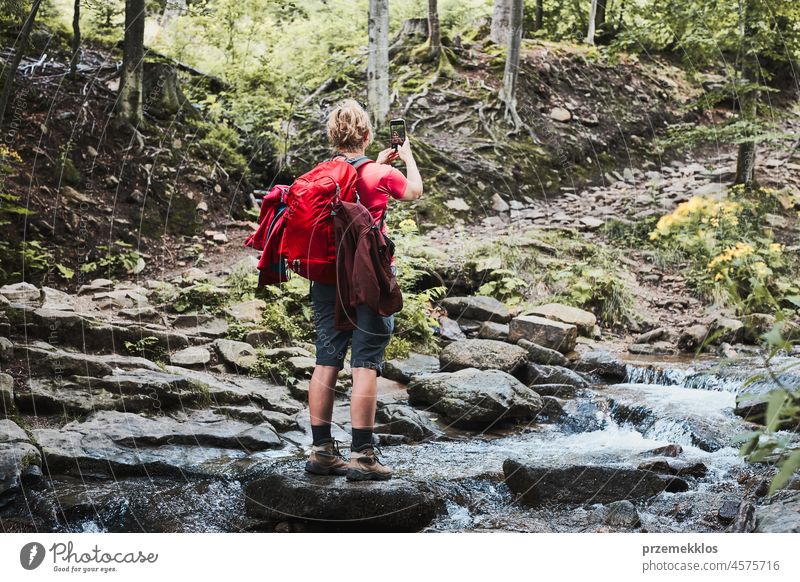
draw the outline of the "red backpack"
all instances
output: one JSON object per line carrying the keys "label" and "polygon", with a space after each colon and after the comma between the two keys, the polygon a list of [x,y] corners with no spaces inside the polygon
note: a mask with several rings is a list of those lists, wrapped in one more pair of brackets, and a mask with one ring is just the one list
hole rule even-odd
{"label": "red backpack", "polygon": [[285,225],[279,252],[286,259],[288,268],[306,278],[321,283],[332,284],[336,282],[336,260],[335,237],[332,210],[337,201],[355,202],[358,198],[355,186],[358,176],[357,168],[371,161],[364,156],[353,159],[338,156],[318,165],[312,170],[296,179],[289,189],[285,197],[286,210]]}

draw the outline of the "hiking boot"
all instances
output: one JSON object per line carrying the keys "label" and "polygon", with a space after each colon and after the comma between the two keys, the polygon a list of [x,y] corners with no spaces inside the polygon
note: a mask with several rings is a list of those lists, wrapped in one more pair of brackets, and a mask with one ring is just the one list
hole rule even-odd
{"label": "hiking boot", "polygon": [[392,476],[392,470],[379,461],[374,447],[367,447],[360,451],[352,451],[346,474],[347,480],[353,481],[374,480],[389,480]]}
{"label": "hiking boot", "polygon": [[346,475],[348,466],[340,451],[336,440],[332,440],[312,446],[310,454],[305,466],[305,470],[310,473],[318,475]]}

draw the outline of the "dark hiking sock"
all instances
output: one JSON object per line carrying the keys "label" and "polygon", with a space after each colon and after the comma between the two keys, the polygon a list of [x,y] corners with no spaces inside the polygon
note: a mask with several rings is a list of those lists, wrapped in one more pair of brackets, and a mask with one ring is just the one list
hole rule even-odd
{"label": "dark hiking sock", "polygon": [[311,425],[313,444],[316,446],[332,440],[331,429],[331,425],[330,423],[322,425]]}
{"label": "dark hiking sock", "polygon": [[352,428],[352,437],[351,450],[357,452],[365,448],[371,447],[373,443],[373,429],[362,429]]}

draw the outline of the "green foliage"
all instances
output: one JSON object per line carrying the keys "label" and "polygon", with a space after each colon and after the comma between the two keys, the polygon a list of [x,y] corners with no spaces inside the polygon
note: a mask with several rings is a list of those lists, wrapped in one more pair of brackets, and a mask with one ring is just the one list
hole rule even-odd
{"label": "green foliage", "polygon": [[492,271],[487,282],[482,285],[478,290],[478,295],[490,296],[502,301],[508,305],[514,305],[518,304],[523,300],[524,294],[529,285],[525,280],[519,277],[516,271],[505,269],[497,269]]}
{"label": "green foliage", "polygon": [[173,307],[177,313],[190,312],[217,313],[227,301],[228,295],[226,290],[211,284],[203,282],[199,282],[188,287],[181,288],[173,302]]}
{"label": "green foliage", "polygon": [[258,275],[255,269],[243,268],[230,273],[225,280],[225,286],[228,290],[228,302],[233,303],[251,300],[255,297],[255,293],[258,283]]}
{"label": "green foliage", "polygon": [[267,305],[263,313],[260,327],[272,332],[276,338],[273,344],[267,347],[276,347],[284,345],[295,345],[301,342],[310,341],[313,337],[314,332],[313,319],[313,311],[310,303],[308,282],[299,277],[294,277],[280,286],[265,286],[259,290],[258,296],[266,301]]}
{"label": "green foliage", "polygon": [[132,245],[121,241],[116,241],[113,246],[103,245],[97,245],[97,251],[102,254],[93,260],[86,262],[80,267],[80,271],[85,274],[93,274],[98,273],[108,278],[112,278],[123,274],[134,274],[140,272],[143,267],[143,259],[138,251],[132,250]]}
{"label": "green foliage", "polygon": [[553,300],[591,311],[597,315],[599,322],[606,326],[624,326],[634,319],[632,296],[614,267],[597,257],[597,260],[576,262],[551,274],[552,280],[556,287],[564,289],[553,297]]}
{"label": "green foliage", "polygon": [[436,287],[415,293],[404,293],[403,298],[404,305],[402,311],[395,315],[395,327],[394,336],[398,337],[392,349],[402,353],[404,344],[416,351],[422,353],[434,353],[438,351],[434,330],[438,323],[432,315],[433,311],[433,303],[445,296],[447,290],[443,287]]}
{"label": "green foliage", "polygon": [[766,425],[762,428],[739,436],[739,440],[743,442],[739,452],[750,462],[774,462],[780,469],[771,482],[769,493],[773,493],[784,486],[800,467],[800,449],[796,448],[794,429],[800,425],[800,390],[788,388],[782,385],[781,375],[800,367],[796,362],[775,366],[775,356],[782,350],[792,345],[781,337],[779,324],[767,335],[774,338],[767,362],[767,372],[752,376],[748,381],[748,385],[763,381],[772,381],[778,387],[769,393],[766,414]]}
{"label": "green foliage", "polygon": [[229,321],[228,326],[228,330],[226,336],[228,339],[238,341],[244,341],[247,335],[253,328],[252,326],[247,326],[242,324],[237,321]]}
{"label": "green foliage", "polygon": [[128,341],[124,342],[124,347],[129,355],[142,357],[160,363],[168,362],[168,352],[159,339],[153,336],[147,336],[133,342]]}
{"label": "green foliage", "polygon": [[274,357],[266,356],[264,348],[257,351],[257,358],[255,363],[249,370],[249,375],[264,378],[272,382],[288,386],[295,383],[297,380],[293,375],[291,368],[285,359],[276,360]]}
{"label": "green foliage", "polygon": [[193,146],[200,150],[207,159],[221,164],[227,171],[242,175],[247,172],[248,164],[246,157],[240,151],[242,140],[238,132],[228,125],[221,123],[211,126],[199,142]]}
{"label": "green foliage", "polygon": [[690,280],[699,291],[725,305],[733,306],[741,313],[793,309],[797,306],[790,299],[800,294],[796,275],[798,268],[796,257],[786,252],[784,245],[775,241],[771,229],[764,228],[763,216],[767,210],[774,210],[776,203],[775,192],[765,188],[746,193],[742,187],[732,187],[726,200],[697,195],[681,204],[671,213],[661,217],[649,237],[658,247],[668,249],[678,260],[689,261],[687,273]]}

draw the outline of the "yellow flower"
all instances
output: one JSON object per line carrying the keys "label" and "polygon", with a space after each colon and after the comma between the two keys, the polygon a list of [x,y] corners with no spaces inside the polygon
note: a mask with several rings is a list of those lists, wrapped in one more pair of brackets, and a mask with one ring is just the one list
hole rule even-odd
{"label": "yellow flower", "polygon": [[769,249],[771,252],[778,253],[782,252],[784,246],[779,243],[772,243],[769,245]]}

